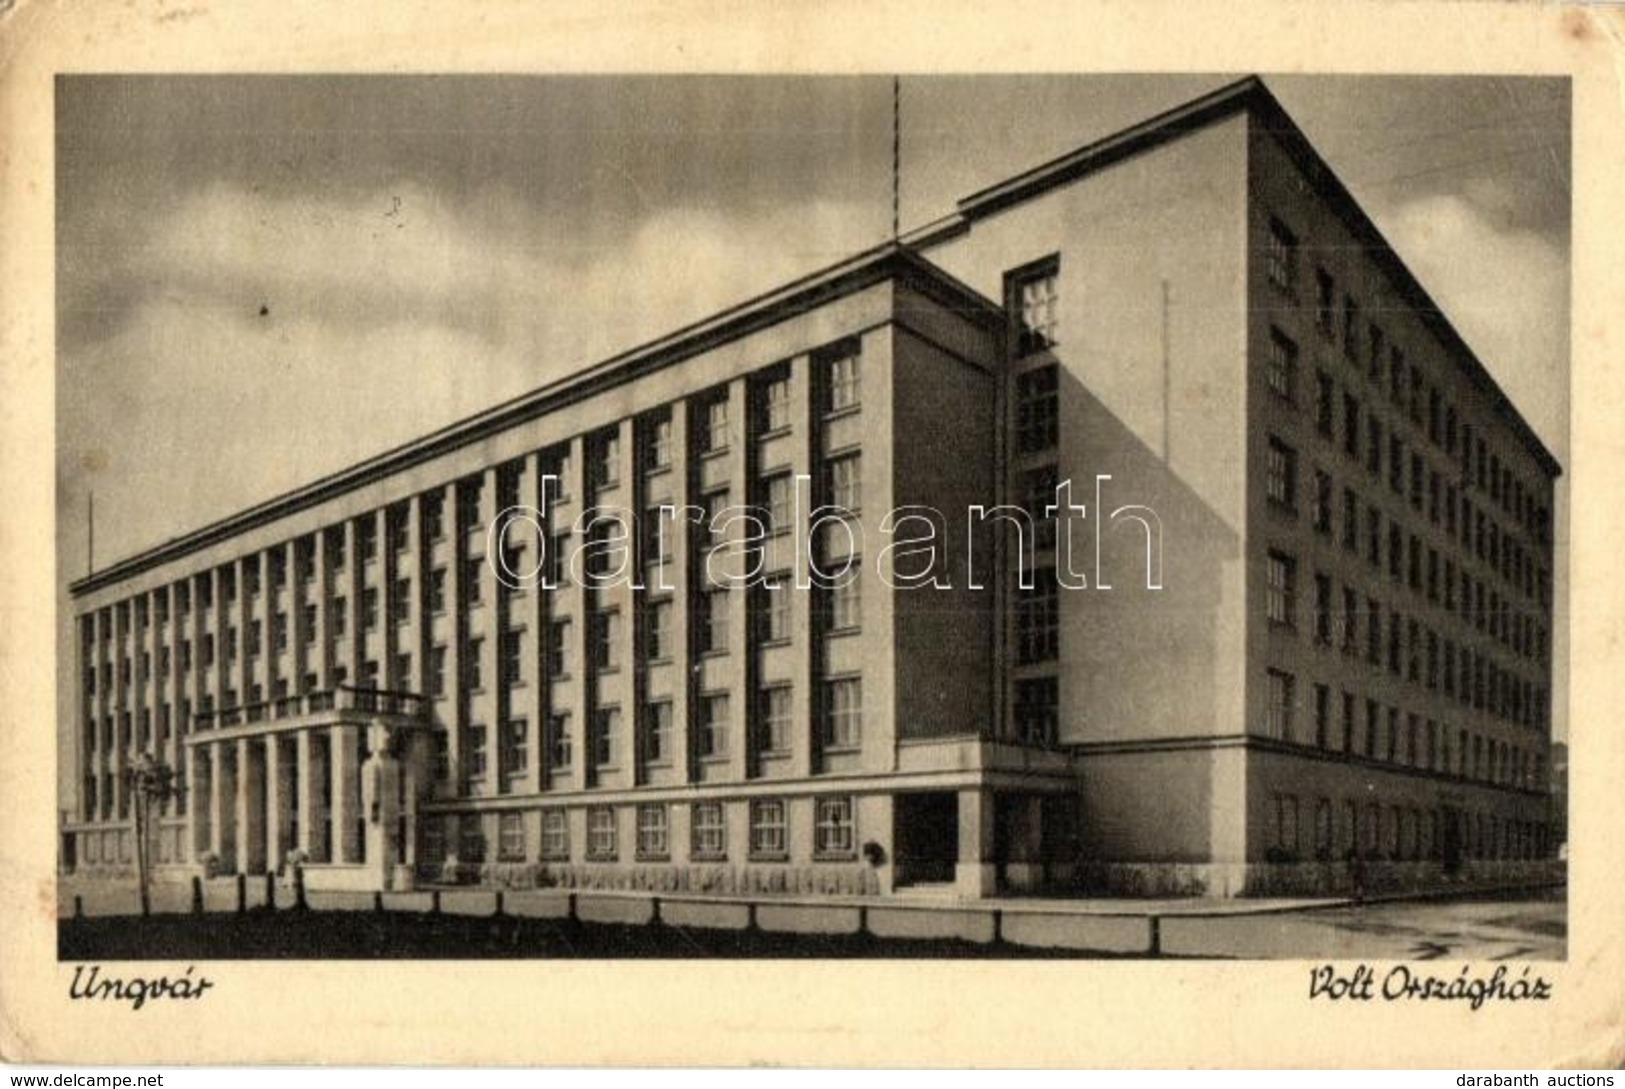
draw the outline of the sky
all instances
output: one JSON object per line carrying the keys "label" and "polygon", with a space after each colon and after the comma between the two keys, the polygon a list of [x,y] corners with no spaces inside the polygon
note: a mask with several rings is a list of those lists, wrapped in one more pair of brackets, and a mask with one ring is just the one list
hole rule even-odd
{"label": "sky", "polygon": [[[57,81],[58,560],[65,581],[87,572],[86,498],[94,491],[97,568],[583,367],[888,238],[891,223],[892,88],[890,77],[74,76]],[[1267,83],[1567,469],[1568,465],[1570,118],[1567,81],[1508,78],[1266,77]],[[1234,76],[1051,76],[906,76],[901,83],[901,219],[904,230],[947,214],[957,198],[1224,84]]]}

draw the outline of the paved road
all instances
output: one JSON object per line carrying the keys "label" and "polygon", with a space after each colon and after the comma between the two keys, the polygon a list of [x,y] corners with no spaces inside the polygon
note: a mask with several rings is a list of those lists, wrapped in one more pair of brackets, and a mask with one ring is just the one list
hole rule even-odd
{"label": "paved road", "polygon": [[1399,902],[1268,915],[1164,918],[1162,925],[1162,949],[1166,954],[1220,957],[1261,958],[1424,960],[1554,960],[1566,956],[1566,903],[1559,893],[1550,898],[1497,901]]}

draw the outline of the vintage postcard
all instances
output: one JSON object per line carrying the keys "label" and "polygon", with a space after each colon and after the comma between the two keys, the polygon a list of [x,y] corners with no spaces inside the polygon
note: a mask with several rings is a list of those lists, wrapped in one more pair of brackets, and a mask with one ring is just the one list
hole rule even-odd
{"label": "vintage postcard", "polygon": [[[1621,1062],[1619,733],[1609,727],[1620,586],[1604,560],[1616,534],[1619,151],[1618,14],[1577,6],[1235,4],[1023,8],[653,6],[609,19],[552,6],[55,9],[23,3],[0,15],[4,107],[5,628],[4,1053],[13,1062],[1602,1067]],[[1223,1008],[1224,1028],[1161,1039]]]}

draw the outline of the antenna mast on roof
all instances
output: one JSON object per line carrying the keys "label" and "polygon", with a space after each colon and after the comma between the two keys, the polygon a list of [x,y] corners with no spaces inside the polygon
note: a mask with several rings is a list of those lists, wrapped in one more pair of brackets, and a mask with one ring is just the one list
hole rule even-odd
{"label": "antenna mast on roof", "polygon": [[892,195],[892,236],[894,241],[900,239],[900,77],[894,74],[893,88]]}

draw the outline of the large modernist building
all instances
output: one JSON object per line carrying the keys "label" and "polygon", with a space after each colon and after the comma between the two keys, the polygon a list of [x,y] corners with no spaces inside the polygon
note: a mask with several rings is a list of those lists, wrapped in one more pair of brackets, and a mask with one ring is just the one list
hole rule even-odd
{"label": "large modernist building", "polygon": [[[962,200],[948,218],[574,376],[102,570],[74,584],[77,724],[67,752],[81,784],[63,848],[77,868],[127,867],[134,853],[130,767],[144,755],[181,770],[184,789],[158,805],[149,830],[159,870],[266,873],[298,860],[312,886],[373,888],[456,880],[749,893],[878,893],[929,885],[973,896],[1062,885],[1092,890],[1231,894],[1337,888],[1358,852],[1369,882],[1513,873],[1548,853],[1554,459],[1260,81],[1246,80]],[[810,526],[825,505],[846,516]]]}

